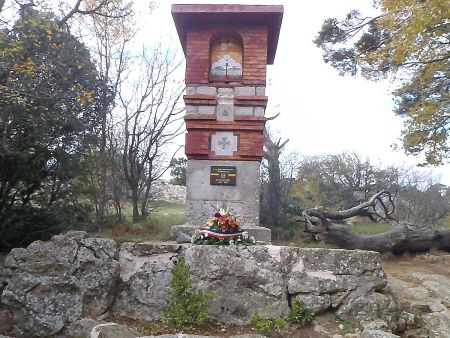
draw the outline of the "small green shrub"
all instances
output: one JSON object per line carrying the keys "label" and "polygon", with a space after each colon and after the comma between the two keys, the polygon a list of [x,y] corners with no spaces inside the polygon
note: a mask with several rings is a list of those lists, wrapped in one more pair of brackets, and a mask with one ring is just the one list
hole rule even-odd
{"label": "small green shrub", "polygon": [[273,319],[260,317],[257,312],[252,316],[251,321],[251,325],[260,332],[265,335],[270,335],[270,334],[272,330],[272,320]]}
{"label": "small green shrub", "polygon": [[164,317],[164,322],[177,329],[188,324],[200,325],[204,325],[210,320],[209,313],[209,305],[211,298],[211,296],[195,289],[192,285],[190,277],[190,269],[188,264],[186,264],[184,257],[180,257],[171,271],[172,278],[169,284],[170,303],[168,308],[165,309],[163,313]]}
{"label": "small green shrub", "polygon": [[288,328],[288,324],[305,325],[311,322],[314,316],[314,312],[305,308],[303,302],[296,299],[290,310],[287,317],[281,317],[274,319],[260,317],[257,312],[252,316],[251,321],[251,325],[257,330],[264,335],[269,336],[278,336],[281,334],[286,333],[284,330]]}
{"label": "small green shrub", "polygon": [[303,303],[299,300],[295,300],[288,314],[288,321],[293,324],[296,324],[305,325],[311,322],[314,316],[314,312],[312,310],[306,309],[305,308]]}
{"label": "small green shrub", "polygon": [[280,317],[274,320],[275,331],[278,333],[281,333],[286,327],[288,323],[287,322],[286,318],[282,317]]}

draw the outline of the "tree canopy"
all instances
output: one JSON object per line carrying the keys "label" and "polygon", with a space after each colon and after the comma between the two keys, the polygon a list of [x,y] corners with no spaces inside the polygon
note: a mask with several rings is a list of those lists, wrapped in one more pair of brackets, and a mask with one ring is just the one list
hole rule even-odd
{"label": "tree canopy", "polygon": [[315,41],[316,45],[322,48],[325,62],[329,63],[343,75],[355,75],[359,73],[366,78],[373,80],[391,78],[398,86],[394,92],[395,100],[395,113],[404,118],[403,145],[406,152],[413,155],[424,154],[427,164],[437,165],[444,163],[450,156],[450,142],[449,138],[450,120],[450,9],[448,1],[436,0],[377,0],[373,3],[379,14],[371,17],[364,16],[356,10],[351,11],[343,20],[332,18],[326,19]]}
{"label": "tree canopy", "polygon": [[[1,67],[6,74],[0,87],[0,98],[1,146],[0,157],[2,161],[0,181],[2,185],[0,209],[13,204],[18,200],[25,204],[29,201],[32,194],[47,187],[48,180],[61,183],[74,176],[74,171],[80,170],[82,166],[78,164],[90,144],[95,141],[98,125],[95,103],[97,92],[96,69],[90,60],[88,50],[69,33],[55,22],[50,15],[40,13],[28,8],[10,31],[3,31],[0,38]],[[61,189],[56,189],[45,197],[46,203],[51,204]]]}

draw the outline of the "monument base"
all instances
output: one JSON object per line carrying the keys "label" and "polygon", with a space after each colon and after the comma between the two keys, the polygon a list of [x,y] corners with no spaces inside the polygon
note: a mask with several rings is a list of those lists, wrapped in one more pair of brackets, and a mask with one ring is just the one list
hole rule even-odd
{"label": "monument base", "polygon": [[[188,242],[194,233],[199,227],[191,224],[185,224],[181,225],[175,225],[171,227],[171,231],[170,236],[171,240],[174,240],[178,242]],[[271,244],[271,229],[264,227],[251,225],[241,227],[243,230],[248,232],[250,236],[254,237],[256,241],[263,242],[267,244]]]}

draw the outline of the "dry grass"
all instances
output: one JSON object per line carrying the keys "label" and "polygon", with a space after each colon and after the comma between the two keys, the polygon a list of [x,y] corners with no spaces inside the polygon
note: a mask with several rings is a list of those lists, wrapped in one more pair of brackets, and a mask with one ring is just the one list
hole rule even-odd
{"label": "dry grass", "polygon": [[[102,237],[111,238],[121,242],[131,241],[135,242],[148,241],[169,241],[170,227],[173,225],[185,223],[185,204],[178,202],[170,202],[158,201],[156,210],[152,212],[149,218],[137,224],[133,224],[129,221],[104,230],[91,233],[90,235],[97,237]],[[125,212],[126,218],[130,218],[127,212]]]}

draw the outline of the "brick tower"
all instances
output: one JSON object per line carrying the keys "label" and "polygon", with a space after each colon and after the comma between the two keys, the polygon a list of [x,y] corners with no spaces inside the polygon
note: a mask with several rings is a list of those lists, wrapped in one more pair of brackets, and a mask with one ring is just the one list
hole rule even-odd
{"label": "brick tower", "polygon": [[263,155],[263,132],[266,120],[264,116],[268,98],[265,94],[266,78],[266,68],[268,64],[273,64],[283,15],[283,6],[227,5],[172,5],[172,14],[186,59],[186,94],[184,98],[186,109],[185,121],[187,130],[185,151],[188,159],[187,172],[187,227],[197,228],[213,215],[218,205],[229,207],[243,219],[243,227],[260,240],[270,241],[270,230],[259,227],[260,162]]}

